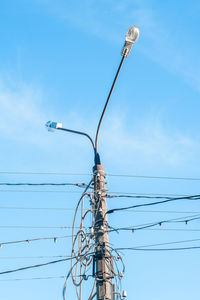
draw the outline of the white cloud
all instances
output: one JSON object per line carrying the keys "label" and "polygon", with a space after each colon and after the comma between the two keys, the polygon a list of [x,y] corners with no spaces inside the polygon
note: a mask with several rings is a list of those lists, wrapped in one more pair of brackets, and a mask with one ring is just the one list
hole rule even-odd
{"label": "white cloud", "polygon": [[[162,122],[158,114],[142,120],[136,124],[134,128],[129,129],[126,120],[126,112],[121,111],[111,115],[105,122],[107,122],[102,129],[100,139],[100,150],[104,155],[106,160],[119,163],[119,164],[128,166],[137,164],[141,167],[152,166],[158,167],[162,165],[175,167],[188,165],[195,161],[199,160],[198,155],[200,148],[200,141],[190,138],[179,132],[170,133],[163,127]],[[14,85],[0,80],[0,109],[1,113],[0,124],[0,137],[4,139],[9,139],[13,141],[33,144],[40,147],[52,147],[56,153],[61,142],[66,151],[73,151],[74,146],[78,152],[83,151],[87,153],[90,146],[84,139],[79,138],[69,135],[66,140],[61,134],[55,135],[52,139],[52,135],[47,133],[44,128],[44,122],[50,118],[47,117],[54,114],[45,109],[41,99],[45,98],[40,89],[29,86],[19,83]],[[81,112],[69,112],[64,116],[60,116],[64,124],[70,123],[72,128],[79,130],[85,128],[88,133],[93,132],[95,123],[94,120],[85,120]]]}
{"label": "white cloud", "polygon": [[119,113],[109,118],[109,123],[110,125],[108,129],[103,131],[103,136],[100,140],[105,140],[103,144],[105,149],[107,159],[114,158],[118,164],[129,166],[151,167],[159,168],[164,166],[175,169],[179,167],[183,168],[187,166],[193,167],[199,162],[200,140],[191,138],[177,131],[169,132],[163,125],[161,120],[156,116],[155,119],[152,115],[149,119],[144,119],[140,120],[140,124],[138,124],[133,128],[128,128],[125,120],[121,118]]}
{"label": "white cloud", "polygon": [[0,80],[0,109],[1,113],[0,124],[0,136],[3,138],[21,141],[25,141],[39,145],[42,141],[42,136],[43,136],[41,128],[42,123],[46,118],[40,107],[41,96],[41,92],[38,88],[29,86],[24,84],[20,82],[14,83],[10,81],[6,81]]}

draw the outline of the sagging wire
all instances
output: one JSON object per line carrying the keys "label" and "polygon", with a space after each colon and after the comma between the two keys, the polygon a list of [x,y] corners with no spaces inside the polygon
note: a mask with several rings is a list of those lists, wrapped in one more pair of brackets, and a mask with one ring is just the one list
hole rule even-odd
{"label": "sagging wire", "polygon": [[27,182],[23,183],[4,183],[0,182],[0,186],[72,186],[83,187],[83,189],[86,185],[86,184],[81,182],[79,183],[25,183]]}
{"label": "sagging wire", "polygon": [[48,262],[34,265],[22,267],[20,268],[9,270],[0,272],[0,275],[2,275],[16,272],[25,270],[30,269],[41,267],[49,265],[54,264],[61,262],[67,261],[71,259],[71,257],[68,257],[61,259]]}
{"label": "sagging wire", "polygon": [[[120,174],[108,173],[105,175],[112,177],[120,177],[148,179],[156,179],[173,180],[177,180],[196,181],[200,181],[200,178],[196,177],[182,177],[162,176],[157,176],[147,175],[127,174]],[[19,171],[0,171],[0,174],[20,175],[47,175],[66,176],[89,176],[94,175],[91,173],[77,173],[57,172],[43,172]]]}
{"label": "sagging wire", "polygon": [[1,249],[3,245],[17,244],[22,243],[26,243],[30,244],[30,242],[32,242],[44,240],[53,240],[55,244],[59,238],[60,239],[69,238],[73,236],[70,235],[67,235],[63,236],[59,236],[47,237],[43,237],[28,239],[14,241],[0,242],[0,247]]}
{"label": "sagging wire", "polygon": [[[121,289],[121,280],[125,271],[125,267],[121,256],[117,250],[112,247],[110,243],[102,245],[97,241],[95,232],[99,224],[95,224],[96,215],[101,208],[100,205],[101,205],[100,201],[96,201],[96,192],[93,187],[93,192],[88,191],[91,186],[94,185],[95,175],[86,187],[79,200],[76,206],[73,220],[72,231],[72,241],[71,264],[70,270],[67,274],[63,290],[63,299],[66,300],[66,296],[68,281],[70,277],[75,288],[76,296],[78,300],[82,299],[82,283],[92,277],[93,277],[93,283],[92,288],[88,293],[89,295],[87,299],[92,300],[96,296],[95,287],[97,281],[101,281],[103,279],[112,285],[111,279],[115,277],[117,299],[121,299],[120,295]],[[94,271],[95,261],[97,253],[97,247],[99,252],[101,252],[102,257],[104,257],[107,271],[107,273],[99,274]],[[84,209],[84,201],[86,197],[89,198],[90,209]],[[90,226],[85,226],[86,218],[92,213],[92,220],[90,220]],[[93,263],[93,272],[92,276],[87,274],[91,267]],[[104,218],[103,225],[108,226],[106,219],[106,214],[104,214]],[[119,270],[118,263],[120,261],[122,265],[122,271]],[[79,226],[77,226],[78,212],[80,216],[79,222]]]}
{"label": "sagging wire", "polygon": [[[93,179],[91,179],[89,183],[86,187],[80,198],[76,207],[73,221],[72,232],[72,243],[71,264],[71,268],[67,275],[64,286],[63,291],[63,299],[65,299],[68,278],[71,276],[76,291],[77,299],[81,300],[82,296],[82,281],[88,279],[88,275],[86,274],[88,266],[92,263],[92,256],[90,256],[90,251],[94,248],[94,244],[91,243],[91,237],[85,230],[83,224],[84,220],[87,215],[91,210],[84,211],[84,199],[87,195],[90,199],[90,203],[92,200],[91,195],[87,192],[91,185]],[[81,204],[81,220],[79,228],[75,234],[75,226],[77,215],[80,206]],[[78,241],[78,251],[75,250],[75,246]],[[74,258],[76,261],[74,264]],[[79,274],[77,273],[79,268]],[[92,295],[91,293],[90,297],[91,299]]]}
{"label": "sagging wire", "polygon": [[[153,202],[140,204],[129,206],[128,207],[116,208],[108,210],[106,214],[110,214],[115,212],[118,211],[122,211],[131,209],[136,208],[148,206],[151,206],[165,203],[174,201],[183,200],[200,200],[200,195],[190,195],[192,196],[180,197],[165,197],[165,200]],[[137,196],[121,195],[121,197],[138,198],[145,198],[147,197]],[[154,199],[163,199],[163,197],[149,197],[147,198]],[[118,196],[112,196],[115,197],[119,197],[120,195]]]}
{"label": "sagging wire", "polygon": [[115,232],[130,230],[133,232],[137,230],[141,230],[157,226],[162,226],[163,224],[170,223],[185,223],[186,225],[190,222],[195,221],[200,219],[200,215],[198,213],[197,215],[183,216],[185,217],[176,218],[165,220],[157,221],[159,222],[147,223],[143,224],[134,226],[125,227],[109,229],[109,232],[117,231]]}

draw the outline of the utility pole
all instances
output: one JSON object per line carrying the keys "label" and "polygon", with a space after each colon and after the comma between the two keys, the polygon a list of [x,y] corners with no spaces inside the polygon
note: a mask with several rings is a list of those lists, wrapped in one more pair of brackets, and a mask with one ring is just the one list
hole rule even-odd
{"label": "utility pole", "polygon": [[106,194],[105,181],[105,177],[104,168],[101,164],[96,164],[93,169],[94,177],[94,224],[95,245],[95,253],[93,263],[93,275],[96,279],[96,286],[97,300],[114,300],[112,293],[112,275],[113,269],[112,262],[112,258],[109,251],[109,242],[108,225],[106,212],[107,212]]}
{"label": "utility pole", "polygon": [[[88,300],[93,300],[96,294],[98,300],[115,300],[115,295],[118,295],[117,299],[126,299],[126,292],[123,293],[122,298],[119,292],[115,292],[115,287],[111,280],[116,276],[114,272],[112,253],[112,249],[109,245],[109,228],[107,218],[107,207],[106,198],[105,177],[104,168],[101,164],[100,157],[98,151],[98,142],[99,134],[103,118],[109,102],[112,93],[125,58],[129,56],[132,47],[139,37],[139,28],[135,26],[131,26],[126,34],[125,43],[121,53],[122,58],[109,93],[102,113],[97,128],[95,142],[91,136],[84,132],[65,128],[63,128],[61,123],[49,121],[46,124],[49,130],[56,129],[85,136],[90,140],[94,153],[94,159],[95,165],[93,169],[93,213],[94,225],[91,231],[93,230],[92,236],[94,236],[94,240],[93,271],[93,276],[96,282],[96,293],[93,295],[93,290]],[[76,257],[78,262],[82,261]],[[77,283],[73,281],[76,286],[77,289]],[[79,295],[77,294],[78,299],[80,299]],[[86,278],[85,273],[83,278]]]}

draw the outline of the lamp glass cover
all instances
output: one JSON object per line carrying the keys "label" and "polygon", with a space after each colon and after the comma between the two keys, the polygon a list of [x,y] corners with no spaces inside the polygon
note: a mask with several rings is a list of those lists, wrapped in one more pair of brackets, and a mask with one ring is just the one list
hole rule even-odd
{"label": "lamp glass cover", "polygon": [[136,42],[139,36],[139,28],[136,26],[131,26],[127,32],[125,40],[128,42],[132,43],[132,44]]}

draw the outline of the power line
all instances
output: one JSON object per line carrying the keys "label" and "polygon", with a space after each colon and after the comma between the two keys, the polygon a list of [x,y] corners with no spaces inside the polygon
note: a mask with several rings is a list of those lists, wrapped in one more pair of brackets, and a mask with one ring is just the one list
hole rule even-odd
{"label": "power line", "polygon": [[118,228],[112,228],[108,231],[125,231],[130,230],[133,232],[137,230],[142,230],[148,228],[154,227],[158,225],[160,226],[166,223],[183,223],[187,224],[192,221],[198,220],[200,219],[200,215],[198,214],[199,215],[185,216],[183,217],[166,220],[162,220],[160,221],[143,224],[139,225],[126,227]]}
{"label": "power line", "polygon": [[148,179],[156,179],[173,180],[177,180],[194,181],[200,181],[200,178],[196,177],[180,177],[164,176],[155,176],[143,175],[139,175],[123,174],[113,174],[107,173],[106,175],[114,177],[124,177],[131,178]]}
{"label": "power line", "polygon": [[[200,181],[200,178],[196,177],[185,177],[165,176],[157,176],[147,175],[127,174],[120,174],[106,173],[107,176],[114,177],[123,177],[132,178],[151,179],[155,179],[174,180],[179,180],[196,181]],[[25,175],[47,175],[66,176],[91,176],[94,174],[90,173],[77,173],[57,172],[40,172],[12,171],[0,171],[0,174],[4,174]]]}
{"label": "power line", "polygon": [[[72,226],[32,226],[20,225],[22,226],[18,225],[1,225],[0,228],[8,228],[6,229],[12,228],[16,228],[21,229],[19,228],[26,229],[72,229]],[[80,227],[75,227],[78,228]]]}
{"label": "power line", "polygon": [[200,214],[200,211],[187,211],[171,210],[139,210],[131,209],[126,212],[144,213],[164,213],[179,214]]}
{"label": "power line", "polygon": [[[76,257],[67,256],[67,257],[62,259],[51,261],[44,263],[28,266],[23,267],[15,269],[5,271],[1,272],[0,271],[0,275],[1,275],[17,272],[29,269],[31,269],[45,266],[58,263],[70,260],[76,259]],[[92,256],[93,254],[93,252],[89,253],[87,253],[88,256]],[[79,255],[83,257],[86,255]]]}
{"label": "power line", "polygon": [[116,248],[117,251],[131,250],[140,251],[180,251],[185,250],[200,249],[200,246],[190,246],[192,247],[188,247],[172,248],[152,248],[154,249],[150,248],[149,249],[145,248],[138,248],[130,247],[124,248],[126,247],[122,248]]}
{"label": "power line", "polygon": [[0,186],[70,186],[85,187],[86,185],[86,184],[81,182],[79,183],[0,183]]}
{"label": "power line", "polygon": [[185,229],[169,228],[146,228],[142,230],[157,231],[175,231],[180,232],[178,231],[183,232],[181,231],[186,232],[188,232],[186,231],[191,232],[200,232],[200,229]]}
{"label": "power line", "polygon": [[94,174],[91,173],[75,173],[59,172],[34,172],[26,171],[28,172],[24,171],[0,171],[0,174],[4,174],[17,175],[50,175],[67,176],[65,175],[70,176],[89,176]]}
{"label": "power line", "polygon": [[200,246],[192,246],[190,247],[174,248],[156,248],[152,249],[142,248],[116,248],[117,251],[131,250],[140,251],[176,251],[185,250],[200,249]]}
{"label": "power line", "polygon": [[161,243],[151,244],[139,246],[134,247],[134,249],[135,249],[139,248],[138,249],[150,247],[161,246],[175,244],[179,244],[191,242],[195,242],[200,241],[200,239],[192,239],[188,240],[184,240],[178,241],[167,242]]}
{"label": "power line", "polygon": [[62,207],[62,208],[55,207],[51,208],[45,207],[14,207],[8,206],[10,207],[4,206],[0,206],[0,209],[4,209],[19,210],[48,210],[53,211],[51,210],[56,211],[54,210],[63,211],[74,211],[74,208],[66,208]]}
{"label": "power line", "polygon": [[[0,209],[17,210],[40,210],[61,211],[74,211],[74,208],[56,207],[28,207],[4,206],[0,206]],[[129,212],[142,213],[164,213],[181,214],[200,214],[200,211],[188,211],[170,210],[139,210],[131,209],[127,211]],[[83,210],[86,211],[86,210],[87,209]],[[94,211],[94,209],[91,210]]]}
{"label": "power line", "polygon": [[[142,207],[156,205],[165,203],[173,201],[182,200],[200,200],[200,195],[194,195],[185,197],[171,198],[166,198],[166,200],[158,201],[149,203],[139,204],[131,206],[126,207],[118,208],[111,209],[107,211],[107,214],[109,214],[113,213],[117,211],[121,211],[130,209]],[[156,199],[160,198],[164,199],[161,197],[156,197]],[[123,197],[127,197],[128,196],[122,195]]]}
{"label": "power line", "polygon": [[61,259],[48,262],[40,264],[39,264],[28,266],[23,267],[11,270],[7,270],[7,271],[0,272],[0,275],[8,274],[11,273],[25,270],[35,268],[49,265],[54,264],[61,262],[68,261],[66,260],[71,260],[71,256],[66,258]]}
{"label": "power line", "polygon": [[26,192],[30,193],[28,192],[35,193],[79,193],[80,195],[81,191],[70,191],[62,190],[64,191],[60,190],[19,190],[5,189],[7,190],[3,189],[5,190],[0,190],[0,192],[23,192],[28,193]]}
{"label": "power line", "polygon": [[[38,277],[24,278],[20,278],[4,279],[0,279],[0,282],[4,282],[17,281],[25,281],[40,280],[58,279],[65,279],[66,277],[66,275],[62,275],[60,276],[54,276],[42,277]],[[82,275],[77,275],[77,277],[85,277]],[[87,275],[87,277],[92,277],[92,275]]]}
{"label": "power line", "polygon": [[8,260],[13,259],[39,259],[54,258],[66,258],[66,255],[51,255],[47,256],[4,256],[2,257],[1,255],[0,260],[5,259],[10,259]]}
{"label": "power line", "polygon": [[[190,196],[190,194],[180,194],[164,193],[143,193],[139,192],[139,193],[134,192],[130,192],[110,191],[108,195],[107,193],[108,198],[113,198],[113,195],[111,194],[122,195],[126,195],[130,196],[134,195],[138,196],[159,196],[176,197],[183,197]],[[154,198],[156,197],[152,197]]]}
{"label": "power line", "polygon": [[36,238],[28,239],[14,241],[0,242],[0,246],[2,247],[2,245],[14,244],[25,243],[29,243],[34,241],[49,240],[53,240],[55,243],[58,239],[62,239],[72,237],[72,235],[64,235],[66,236],[61,236],[45,237]]}
{"label": "power line", "polygon": [[[139,246],[134,247],[134,249],[137,249],[150,247],[161,246],[174,244],[178,244],[191,242],[195,242],[200,241],[199,237],[198,239],[183,240],[179,241],[166,242],[162,243],[150,244]],[[30,256],[12,257],[0,257],[0,259],[36,259],[53,258],[67,258],[67,256],[65,255],[59,255],[55,256]],[[40,240],[42,239],[38,239],[36,240]],[[21,241],[19,242],[23,242],[25,241]],[[32,241],[34,240],[29,240]],[[61,238],[63,238],[62,236]],[[45,239],[44,237],[43,239]],[[46,239],[48,239],[47,237]]]}
{"label": "power line", "polygon": [[[141,230],[148,231],[170,231],[174,232],[172,231],[179,232],[200,232],[200,229],[190,228],[165,228],[159,227],[161,228],[145,228]],[[115,232],[119,229],[117,229],[109,231],[110,232]],[[135,229],[134,228],[130,229],[132,228],[128,229],[133,232],[135,231],[131,229]]]}
{"label": "power line", "polygon": [[63,275],[63,276],[43,277],[39,277],[25,278],[21,278],[5,279],[0,279],[0,282],[4,282],[19,281],[27,281],[38,280],[42,280],[57,279],[62,279],[66,278],[66,275]]}
{"label": "power line", "polygon": [[[200,181],[200,178],[196,177],[184,177],[166,176],[159,176],[145,175],[127,174],[120,174],[106,173],[107,176],[116,177],[121,177],[136,178],[153,179],[157,179],[176,180],[185,180]],[[4,174],[27,175],[48,175],[73,176],[90,176],[94,174],[90,173],[76,173],[58,172],[25,172],[5,171],[1,171],[0,174]]]}
{"label": "power line", "polygon": [[112,193],[116,195],[109,194],[105,195],[109,198],[125,198],[142,199],[173,199],[171,200],[175,199],[175,197],[183,198],[196,197],[200,197],[200,195],[178,195],[168,196],[160,194],[161,195],[140,194],[127,193],[121,194],[118,192],[114,192]]}
{"label": "power line", "polygon": [[[150,193],[133,193],[129,192],[129,193],[124,192],[120,192],[110,191],[110,193],[106,195],[108,199],[117,198],[140,198],[150,198],[154,199],[159,196],[164,196],[161,198],[172,197],[188,197],[193,195],[185,194],[168,194]],[[13,192],[38,193],[72,193],[79,194],[82,192],[80,191],[62,190],[35,190],[9,189],[0,189],[0,192]]]}
{"label": "power line", "polygon": [[[155,248],[149,248],[151,249],[146,248],[145,249],[143,245],[143,248],[135,247],[125,247],[117,248],[114,250],[121,251],[127,250],[146,251],[170,251],[187,250],[196,249],[200,249],[200,246],[195,246],[176,248],[159,248],[161,249]],[[61,259],[52,261],[40,264],[32,265],[10,270],[0,272],[0,275],[2,275],[16,272],[23,271],[29,269],[41,267],[66,261],[73,259],[75,259],[75,257],[70,257],[72,256]],[[91,256],[91,253],[90,254]]]}

